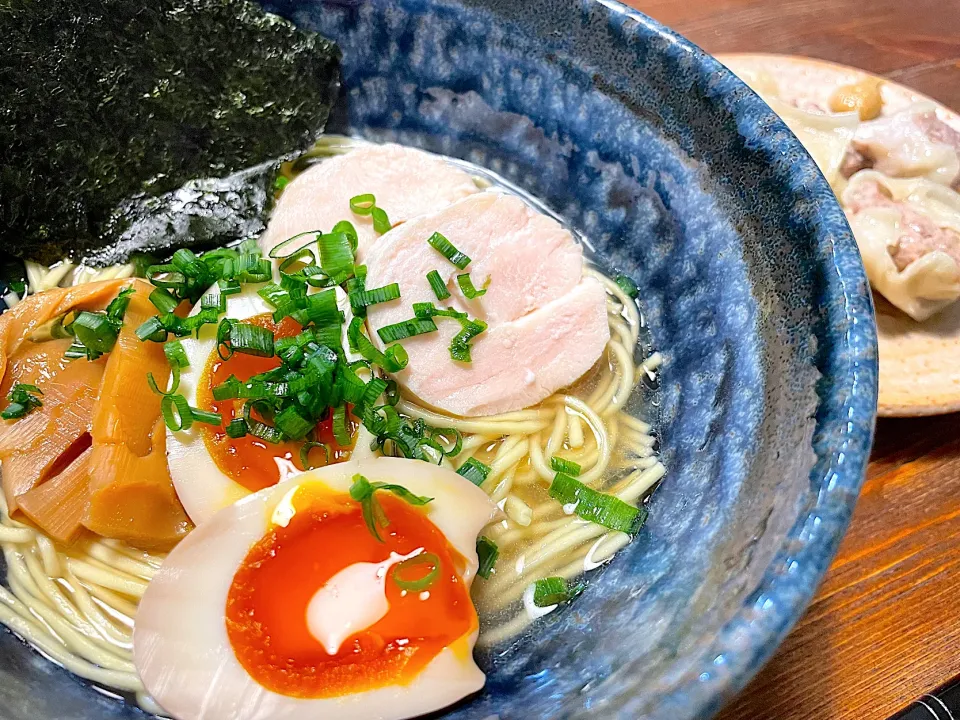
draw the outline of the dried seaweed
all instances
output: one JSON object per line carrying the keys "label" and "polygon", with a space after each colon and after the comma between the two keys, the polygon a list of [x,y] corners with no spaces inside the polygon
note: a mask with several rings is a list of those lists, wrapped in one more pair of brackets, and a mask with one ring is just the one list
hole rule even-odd
{"label": "dried seaweed", "polygon": [[186,244],[224,242],[261,231],[272,198],[271,185],[277,161],[307,147],[322,130],[336,92],[340,51],[328,40],[266,13],[248,0],[0,0],[0,231],[5,251],[47,264],[66,256],[109,264],[136,250],[160,250]]}

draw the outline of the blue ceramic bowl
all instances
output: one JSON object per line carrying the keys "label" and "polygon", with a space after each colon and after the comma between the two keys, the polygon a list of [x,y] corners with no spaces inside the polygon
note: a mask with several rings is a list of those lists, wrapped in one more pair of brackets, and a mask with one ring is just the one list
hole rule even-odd
{"label": "blue ceramic bowl", "polygon": [[[344,52],[344,91],[335,130],[417,146],[487,166],[540,197],[591,239],[603,263],[631,274],[639,284],[653,343],[666,357],[659,402],[660,446],[669,474],[650,504],[650,521],[634,543],[594,576],[585,595],[522,638],[480,659],[489,676],[485,691],[444,716],[459,719],[610,717],[676,720],[709,716],[758,670],[805,608],[839,544],[861,484],[873,431],[877,389],[876,344],[871,299],[854,241],[830,189],[800,145],[763,103],[711,57],[651,20],[608,0],[307,0],[278,0],[270,9],[336,39]],[[136,717],[140,712],[101,696],[5,634],[0,639],[0,716],[27,720]]]}

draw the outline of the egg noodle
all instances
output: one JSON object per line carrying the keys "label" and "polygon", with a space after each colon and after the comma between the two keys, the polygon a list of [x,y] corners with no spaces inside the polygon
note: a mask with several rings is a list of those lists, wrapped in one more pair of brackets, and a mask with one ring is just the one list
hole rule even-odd
{"label": "egg noodle", "polygon": [[[451,461],[456,468],[473,456],[492,468],[482,487],[503,511],[503,517],[482,532],[499,546],[500,556],[489,579],[477,578],[472,593],[482,620],[480,644],[491,645],[514,636],[547,609],[533,606],[532,592],[536,579],[557,576],[572,579],[605,563],[631,540],[629,535],[583,520],[548,495],[547,489],[555,474],[549,463],[554,454],[581,465],[580,481],[635,505],[646,498],[666,472],[655,453],[655,439],[648,424],[630,414],[628,404],[645,377],[653,378],[662,358],[655,352],[639,364],[635,360],[642,321],[636,304],[613,280],[592,269],[585,269],[606,288],[611,340],[596,368],[574,388],[556,394],[531,409],[478,418],[453,417],[422,407],[406,397],[397,406],[402,415],[421,419],[435,427],[454,428],[463,434],[462,452]],[[60,547],[32,526],[12,519],[0,492],[0,543],[7,566],[7,587],[0,586],[0,622],[64,668],[108,690],[135,696],[144,711],[161,711],[145,692],[133,664],[132,639],[137,603],[165,557],[109,539],[85,539],[68,548]],[[133,275],[132,264],[96,270],[64,261],[50,268],[27,262],[28,293],[60,286]],[[330,144],[313,157],[343,152],[343,142]]]}

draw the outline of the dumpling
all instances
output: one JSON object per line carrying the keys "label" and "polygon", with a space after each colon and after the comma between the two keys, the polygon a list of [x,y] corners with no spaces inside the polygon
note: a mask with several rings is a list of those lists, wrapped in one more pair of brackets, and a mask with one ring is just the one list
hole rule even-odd
{"label": "dumpling", "polygon": [[919,322],[926,319],[960,297],[960,195],[944,186],[923,178],[894,179],[872,170],[863,170],[852,176],[841,197],[850,224],[858,243],[868,277],[873,286],[893,304]]}
{"label": "dumpling", "polygon": [[853,148],[866,160],[865,165],[892,177],[923,177],[946,186],[955,185],[960,175],[960,133],[937,117],[936,106],[931,103],[918,103],[907,110],[861,124],[853,139]]}
{"label": "dumpling", "polygon": [[766,103],[779,115],[808,151],[830,184],[834,185],[841,176],[841,167],[844,162],[847,151],[860,123],[859,117],[856,112],[829,115],[805,111],[769,96],[762,96]]}

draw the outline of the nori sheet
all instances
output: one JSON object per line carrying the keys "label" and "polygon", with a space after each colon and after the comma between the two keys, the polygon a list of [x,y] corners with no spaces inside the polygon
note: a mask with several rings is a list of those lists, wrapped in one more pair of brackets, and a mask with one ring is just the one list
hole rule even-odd
{"label": "nori sheet", "polygon": [[338,89],[340,52],[332,42],[266,12],[247,0],[0,0],[0,246],[4,252],[48,264],[66,256],[103,265],[123,260],[136,250],[169,250],[181,245],[219,244],[261,232],[273,198],[271,187],[277,164],[309,146],[323,129]]}

